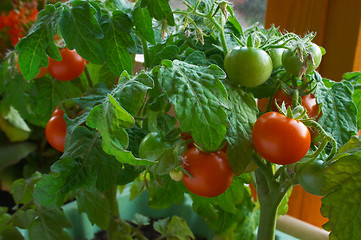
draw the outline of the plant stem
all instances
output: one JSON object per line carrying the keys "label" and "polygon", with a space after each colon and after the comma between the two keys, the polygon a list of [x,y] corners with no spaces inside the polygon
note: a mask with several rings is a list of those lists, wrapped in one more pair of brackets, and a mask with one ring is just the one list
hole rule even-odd
{"label": "plant stem", "polygon": [[260,169],[256,170],[257,191],[257,195],[259,200],[260,206],[260,217],[258,229],[257,240],[274,240],[275,236],[275,232],[277,215],[278,208],[283,198],[287,192],[291,185],[289,184],[282,184],[278,182],[273,178],[271,179],[263,174],[266,172]]}
{"label": "plant stem", "polygon": [[112,239],[113,234],[119,231],[119,224],[120,220],[119,213],[117,198],[117,189],[118,191],[117,185],[115,185],[111,187],[111,189],[107,192],[105,194],[107,199],[108,199],[110,210],[109,216],[110,218],[110,222],[107,231],[108,239]]}
{"label": "plant stem", "polygon": [[85,74],[88,81],[89,87],[92,88],[93,86],[93,84],[91,76],[88,68],[86,64],[84,71]]}
{"label": "plant stem", "polygon": [[143,49],[144,61],[144,68],[147,69],[150,65],[149,53],[148,44],[145,38],[141,36],[140,37]]}

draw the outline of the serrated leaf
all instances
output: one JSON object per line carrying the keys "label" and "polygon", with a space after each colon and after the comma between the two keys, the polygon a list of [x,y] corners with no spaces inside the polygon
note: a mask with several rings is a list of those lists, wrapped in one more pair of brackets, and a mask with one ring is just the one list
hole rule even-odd
{"label": "serrated leaf", "polygon": [[227,106],[227,94],[224,86],[219,79],[225,78],[225,73],[218,67],[214,65],[207,67],[202,67],[189,64],[176,60],[173,62],[167,60],[162,62],[163,67],[159,69],[159,82],[162,89],[167,95],[171,103],[175,105],[175,113],[180,122],[181,127],[184,132],[192,131],[192,136],[196,143],[204,149],[208,151],[217,150],[223,141],[226,134],[226,128],[228,124],[225,109]]}
{"label": "serrated leaf", "polygon": [[331,231],[330,235],[330,239],[336,239],[340,240],[347,239],[361,239],[361,215],[360,211],[361,201],[361,195],[359,190],[361,187],[361,156],[353,155],[349,155],[341,158],[326,168],[324,174],[326,181],[321,191],[327,194],[322,200],[321,212],[323,216],[329,218],[329,222],[324,226],[327,230]]}
{"label": "serrated leaf", "polygon": [[50,209],[42,207],[38,207],[37,210],[38,218],[33,221],[29,228],[29,240],[40,240],[38,239],[46,240],[71,240],[70,235],[63,229],[71,227],[70,223],[67,219],[62,211],[58,209]]}
{"label": "serrated leaf", "polygon": [[148,9],[150,16],[156,19],[157,20],[162,20],[166,18],[169,24],[173,26],[175,23],[173,15],[172,10],[169,4],[169,0],[142,0],[141,3],[142,8],[146,7]]}
{"label": "serrated leaf", "polygon": [[135,158],[132,153],[126,150],[129,142],[128,135],[125,128],[129,128],[133,126],[134,120],[132,116],[122,108],[113,96],[108,95],[110,101],[106,101],[101,105],[99,105],[93,108],[87,119],[87,124],[91,127],[97,129],[102,136],[102,147],[104,151],[108,154],[112,155],[121,163],[126,163],[134,165],[146,165],[153,164],[154,162]]}
{"label": "serrated leaf", "polygon": [[315,91],[315,95],[317,102],[321,103],[321,107],[322,115],[318,120],[321,125],[330,135],[334,137],[339,146],[343,145],[349,140],[351,136],[356,134],[357,130],[357,109],[352,99],[352,90],[349,88],[353,86],[351,86],[346,82],[338,82],[336,83],[332,83],[332,85],[329,89],[326,85],[317,82],[318,86]]}
{"label": "serrated leaf", "polygon": [[102,47],[97,40],[104,37],[103,33],[98,21],[97,17],[98,11],[97,6],[88,2],[79,0],[72,2],[71,8],[67,7],[64,7],[63,13],[59,24],[60,30],[67,45],[70,49],[76,49],[77,53],[88,61],[99,64],[103,63]]}
{"label": "serrated leaf", "polygon": [[130,18],[124,13],[120,11],[114,11],[111,17],[107,19],[107,22],[103,18],[102,28],[104,33],[104,37],[102,40],[102,44],[104,55],[105,61],[113,73],[118,76],[125,70],[131,74],[132,72],[132,60],[129,52],[126,48],[134,44],[134,42],[130,34],[131,32],[132,22]]}
{"label": "serrated leaf", "polygon": [[143,8],[139,5],[141,4],[136,4],[133,10],[132,14],[133,18],[133,22],[137,32],[140,35],[146,40],[152,44],[155,44],[155,37],[153,29],[152,20],[152,19],[147,8]]}
{"label": "serrated leaf", "polygon": [[19,42],[16,46],[16,48],[19,52],[18,59],[21,71],[25,79],[29,80],[34,78],[39,72],[40,67],[46,67],[48,64],[48,58],[47,53],[52,58],[56,60],[60,60],[61,58],[53,39],[57,31],[57,27],[62,13],[62,7],[57,8],[52,5],[47,5],[44,10],[40,11],[35,22],[29,31],[28,35]]}
{"label": "serrated leaf", "polygon": [[78,189],[76,195],[76,197],[78,208],[79,213],[85,212],[92,224],[96,224],[98,226],[102,229],[107,229],[110,221],[110,213],[109,215],[110,210],[109,201],[104,194],[100,192],[95,189]]}
{"label": "serrated leaf", "polygon": [[150,218],[146,216],[142,215],[138,213],[136,213],[133,217],[132,222],[135,224],[139,226],[145,226],[150,224]]}
{"label": "serrated leaf", "polygon": [[237,175],[242,174],[252,159],[253,150],[252,135],[252,129],[253,125],[257,119],[258,109],[255,101],[252,95],[245,92],[240,89],[230,87],[228,91],[229,103],[229,108],[227,112],[230,125],[227,130],[227,134],[226,138],[228,143],[227,152],[227,158],[229,162],[233,172]]}
{"label": "serrated leaf", "polygon": [[181,218],[177,216],[173,216],[170,221],[160,221],[158,224],[158,221],[154,223],[154,228],[163,235],[167,237],[167,239],[170,239],[175,238],[181,240],[188,240],[195,239],[195,238],[192,232],[187,224],[186,220]]}

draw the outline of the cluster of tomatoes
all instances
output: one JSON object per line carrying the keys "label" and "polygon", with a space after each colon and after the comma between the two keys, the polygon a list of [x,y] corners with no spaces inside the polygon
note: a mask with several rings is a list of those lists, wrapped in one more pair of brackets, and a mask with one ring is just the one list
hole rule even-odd
{"label": "cluster of tomatoes", "polygon": [[[278,106],[284,105],[292,108],[293,104],[292,94],[286,94],[284,90],[280,89],[275,94],[270,103],[271,111],[265,112],[270,99],[259,99],[258,106],[263,113],[257,120],[254,125],[252,133],[252,137],[255,150],[266,160],[276,164],[285,165],[295,163],[302,159],[307,153],[311,145],[312,135],[314,129],[306,127],[302,121],[288,117],[279,112]],[[225,58],[225,70],[230,81],[234,84],[249,87],[256,87],[268,80],[272,72],[282,66],[286,71],[294,76],[299,77],[303,75],[312,73],[320,64],[322,57],[321,48],[312,42],[306,50],[307,54],[303,56],[299,55],[300,49],[272,49],[267,52],[261,49],[250,47],[238,47],[230,51]],[[297,180],[305,190],[313,194],[320,195],[322,182],[322,161],[315,161],[302,169],[297,175]],[[306,111],[308,118],[317,120],[321,113],[315,97],[312,92],[305,95],[301,95],[300,100],[301,104]]]}
{"label": "cluster of tomatoes", "polygon": [[[81,57],[75,50],[71,50],[67,48],[61,48],[59,51],[62,59],[59,62],[49,57],[49,63],[47,67],[41,67],[38,74],[35,79],[43,78],[48,72],[54,79],[61,81],[68,81],[73,80],[79,77],[83,72],[86,66],[86,60]],[[59,151],[64,152],[65,141],[66,133],[66,124],[64,118],[64,112],[60,109],[56,108],[53,112],[50,119],[47,123],[45,130],[45,134],[48,141],[50,145],[54,148]],[[17,62],[17,68],[21,74],[20,68]]]}

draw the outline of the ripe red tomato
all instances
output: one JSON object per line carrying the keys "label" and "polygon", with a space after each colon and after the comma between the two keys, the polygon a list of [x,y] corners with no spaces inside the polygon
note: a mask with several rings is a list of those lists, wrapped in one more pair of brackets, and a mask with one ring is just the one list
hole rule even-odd
{"label": "ripe red tomato", "polygon": [[[319,116],[319,105],[318,105],[313,93],[309,94],[301,97],[302,106],[307,110],[308,117],[317,119]],[[276,92],[276,93],[272,101],[271,106],[272,111],[278,111],[278,109],[275,103],[275,100],[280,107],[284,101],[286,108],[289,106],[293,107],[292,106],[292,100],[291,96],[288,95],[281,89]]]}
{"label": "ripe red tomato", "polygon": [[219,195],[226,191],[231,184],[233,180],[234,175],[231,169],[227,160],[227,156],[225,152],[221,151],[214,152],[210,153],[201,152],[198,148],[194,147],[187,150],[187,151],[184,155],[182,166],[192,177],[186,174],[184,176],[182,181],[188,190],[197,195],[204,197],[214,197]]}
{"label": "ripe red tomato", "polygon": [[253,128],[252,136],[255,149],[265,159],[273,163],[285,165],[297,162],[305,156],[311,144],[311,137],[308,128],[301,122],[297,120],[289,118],[277,112],[267,112],[257,119]]}
{"label": "ripe red tomato", "polygon": [[59,151],[64,152],[65,141],[66,133],[66,125],[65,121],[63,117],[64,116],[64,112],[60,109],[56,108],[47,124],[45,129],[45,133],[47,140],[52,147]]}
{"label": "ripe red tomato", "polygon": [[68,48],[64,48],[59,50],[62,57],[62,61],[55,61],[54,59],[50,58],[49,59],[48,72],[49,70],[50,75],[54,77],[56,79],[62,81],[69,81],[74,79],[80,76],[84,70],[86,65],[86,60],[81,57],[75,50],[69,50]]}

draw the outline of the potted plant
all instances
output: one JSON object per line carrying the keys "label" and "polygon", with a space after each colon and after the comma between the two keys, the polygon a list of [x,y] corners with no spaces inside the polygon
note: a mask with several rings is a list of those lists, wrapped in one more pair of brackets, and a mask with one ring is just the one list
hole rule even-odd
{"label": "potted plant", "polygon": [[[3,63],[1,79],[2,113],[7,119],[12,120],[11,109],[17,112],[17,117],[37,129],[45,129],[44,133],[38,133],[38,137],[47,140],[57,153],[63,152],[47,174],[36,172],[29,178],[15,181],[11,191],[16,202],[15,213],[10,215],[2,208],[0,235],[22,240],[18,228],[28,229],[29,239],[69,239],[69,234],[63,230],[70,225],[61,208],[67,201],[76,200],[79,212],[85,212],[91,222],[107,232],[109,239],[127,239],[131,237],[133,228],[120,217],[117,195],[126,185],[130,185],[131,198],[135,198],[145,190],[149,193],[148,207],[165,209],[183,202],[186,195],[191,197],[193,211],[203,218],[218,239],[254,239],[257,227],[257,239],[274,239],[276,219],[287,211],[287,200],[293,185],[299,184],[309,192],[324,196],[321,211],[330,220],[324,227],[334,239],[359,239],[359,211],[344,212],[342,206],[357,210],[360,200],[357,194],[360,141],[355,135],[359,127],[358,114],[360,73],[346,73],[342,82],[324,79],[316,70],[326,50],[312,42],[314,33],[301,37],[292,33],[283,33],[276,28],[265,29],[256,25],[244,31],[235,17],[229,4],[224,1],[185,1],[186,10],[172,10],[166,0],[143,0],[132,3],[124,0],[104,1],[75,0],[48,5],[40,12],[28,35],[21,40]],[[144,70],[133,73],[136,53],[144,56]],[[252,181],[257,191],[258,201],[252,201],[249,185]],[[34,79],[43,66],[50,74]],[[19,62],[21,74],[14,67]]]}

